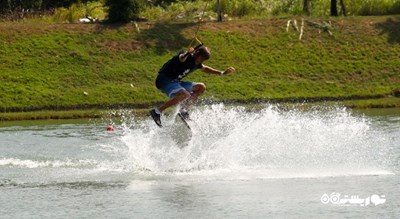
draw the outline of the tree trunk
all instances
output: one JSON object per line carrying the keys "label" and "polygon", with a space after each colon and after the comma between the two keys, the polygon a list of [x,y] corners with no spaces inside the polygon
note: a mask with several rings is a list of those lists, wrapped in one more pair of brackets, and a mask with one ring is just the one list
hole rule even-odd
{"label": "tree trunk", "polygon": [[331,0],[331,8],[330,12],[331,16],[338,16],[337,7],[337,0]]}
{"label": "tree trunk", "polygon": [[340,0],[340,3],[343,15],[346,16],[346,11],[345,7],[344,0]]}
{"label": "tree trunk", "polygon": [[310,15],[310,6],[309,8],[310,4],[310,1],[308,0],[304,0],[303,5],[303,11],[305,14]]}
{"label": "tree trunk", "polygon": [[220,0],[217,0],[217,10],[218,18],[218,22],[222,22],[222,15],[220,3]]}

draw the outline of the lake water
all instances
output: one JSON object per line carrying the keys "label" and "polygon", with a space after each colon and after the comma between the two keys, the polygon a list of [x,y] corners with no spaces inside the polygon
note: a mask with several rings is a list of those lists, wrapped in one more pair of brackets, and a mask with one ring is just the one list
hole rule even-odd
{"label": "lake water", "polygon": [[283,110],[267,105],[258,110],[216,104],[196,108],[192,110],[191,132],[179,121],[170,116],[163,118],[164,128],[160,129],[148,118],[123,117],[122,121],[115,122],[115,131],[105,131],[108,121],[50,121],[1,123],[0,131],[0,218],[352,218],[400,218],[400,110],[353,111],[342,107],[318,107],[305,110]]}

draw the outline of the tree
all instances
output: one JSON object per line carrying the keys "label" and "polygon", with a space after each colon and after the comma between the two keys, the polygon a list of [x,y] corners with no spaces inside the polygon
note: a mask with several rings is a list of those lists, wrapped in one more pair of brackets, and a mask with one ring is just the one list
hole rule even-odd
{"label": "tree", "polygon": [[222,22],[222,13],[221,9],[220,0],[217,0],[217,10],[218,18],[218,22]]}
{"label": "tree", "polygon": [[138,18],[138,14],[140,11],[143,5],[143,1],[141,0],[106,0],[105,5],[109,7],[108,12],[108,20],[111,22],[128,22],[130,21]]}
{"label": "tree", "polygon": [[303,12],[308,15],[310,15],[310,0],[304,0],[303,5]]}
{"label": "tree", "polygon": [[37,10],[45,10],[53,8],[62,7],[68,7],[73,4],[76,3],[85,3],[92,0],[0,0],[0,12],[5,13],[11,13],[17,11],[21,11],[21,9],[23,9],[27,10],[27,9],[36,11]]}
{"label": "tree", "polygon": [[346,16],[346,11],[345,7],[344,0],[340,0],[340,3],[343,15]]}
{"label": "tree", "polygon": [[[331,0],[331,8],[330,12],[331,16],[338,16],[337,4],[337,0]],[[346,11],[345,7],[344,0],[340,0],[341,11],[344,16],[346,16]]]}
{"label": "tree", "polygon": [[333,16],[338,16],[337,7],[337,0],[331,0],[330,15]]}
{"label": "tree", "polygon": [[5,12],[10,12],[11,10],[11,2],[8,0],[0,0],[0,12],[4,13]]}

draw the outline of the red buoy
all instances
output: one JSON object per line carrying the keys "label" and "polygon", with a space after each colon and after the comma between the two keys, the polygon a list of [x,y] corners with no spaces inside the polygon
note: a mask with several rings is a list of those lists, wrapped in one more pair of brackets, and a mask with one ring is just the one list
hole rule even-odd
{"label": "red buoy", "polygon": [[115,130],[113,126],[110,124],[106,127],[106,131],[114,131]]}

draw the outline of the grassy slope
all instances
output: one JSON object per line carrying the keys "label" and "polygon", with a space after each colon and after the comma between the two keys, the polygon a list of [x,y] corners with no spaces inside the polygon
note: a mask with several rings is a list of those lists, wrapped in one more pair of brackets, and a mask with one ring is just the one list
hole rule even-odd
{"label": "grassy slope", "polygon": [[[400,87],[400,16],[390,17],[358,17],[333,19],[333,37],[317,28],[306,25],[302,41],[298,41],[298,33],[291,28],[289,32],[285,31],[287,19],[277,19],[233,21],[220,23],[205,23],[200,26],[199,38],[212,49],[212,57],[206,64],[221,69],[232,65],[238,70],[233,76],[217,77],[199,72],[189,76],[188,80],[202,81],[207,84],[206,98],[221,100],[237,100],[311,98],[341,98],[386,96]],[[140,33],[133,24],[118,26],[110,26],[99,24],[51,24],[0,23],[0,59],[1,67],[0,108],[2,112],[42,109],[78,109],[97,106],[105,108],[121,105],[148,106],[164,100],[164,96],[156,90],[153,83],[156,73],[163,63],[179,50],[188,46],[197,27],[195,24],[163,23],[139,23]],[[315,17],[306,20],[319,21]]]}

